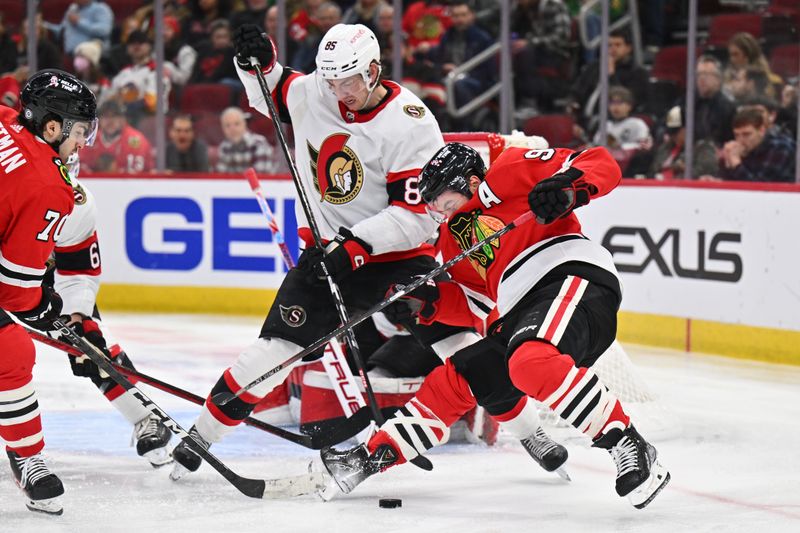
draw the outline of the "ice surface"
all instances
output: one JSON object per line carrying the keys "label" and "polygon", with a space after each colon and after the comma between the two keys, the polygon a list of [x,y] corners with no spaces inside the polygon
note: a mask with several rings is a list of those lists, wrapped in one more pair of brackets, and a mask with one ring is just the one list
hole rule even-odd
{"label": "ice surface", "polygon": [[[208,466],[175,484],[168,479],[169,466],[155,471],[129,447],[131,429],[87,380],[72,376],[64,354],[37,344],[38,360],[34,373],[42,409],[49,462],[66,486],[63,517],[43,516],[28,512],[7,468],[0,464],[0,532],[152,531],[290,531],[294,532],[493,531],[617,531],[678,532],[687,531],[800,531],[800,369],[628,346],[627,350],[643,377],[683,422],[681,437],[655,444],[674,480],[648,508],[638,511],[614,493],[614,465],[605,452],[569,444],[571,484],[539,469],[518,444],[507,440],[492,448],[466,444],[448,445],[429,454],[436,468],[428,473],[407,464],[368,480],[351,494],[324,504],[313,497],[266,501],[246,499]],[[261,320],[222,317],[107,314],[106,323],[140,370],[205,396],[222,371],[257,334]],[[301,473],[316,453],[244,426],[211,450],[242,476],[272,477]],[[199,408],[143,385],[144,391],[188,429]],[[402,509],[382,509],[377,506],[380,497],[403,498]]]}

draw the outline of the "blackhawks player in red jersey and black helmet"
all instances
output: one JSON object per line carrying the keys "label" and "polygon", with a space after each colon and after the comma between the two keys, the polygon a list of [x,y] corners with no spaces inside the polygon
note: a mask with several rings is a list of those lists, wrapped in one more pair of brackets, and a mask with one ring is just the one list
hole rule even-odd
{"label": "blackhawks player in red jersey and black helmet", "polygon": [[[21,90],[22,113],[0,105],[0,173],[4,179],[0,198],[3,208],[0,212],[0,308],[14,315],[26,325],[44,331],[52,329],[52,322],[59,317],[62,306],[60,297],[51,289],[41,287],[46,265],[67,217],[73,210],[74,200],[70,177],[64,162],[93,140],[96,130],[96,102],[94,94],[78,78],[58,70],[44,70],[33,75]],[[5,442],[14,477],[25,495],[30,509],[59,515],[63,510],[57,499],[64,491],[61,480],[50,471],[41,456],[44,442],[35,388],[32,383],[32,369],[35,359],[34,345],[24,330],[4,314],[0,319],[0,436]]]}
{"label": "blackhawks player in red jersey and black helmet", "polygon": [[[578,152],[565,149],[530,150],[512,147],[502,154],[485,176],[477,152],[465,145],[453,143],[441,148],[421,171],[420,192],[431,214],[441,223],[439,248],[445,261],[532,209],[537,222],[523,224],[450,269],[451,280],[422,286],[396,302],[394,313],[414,316],[421,324],[434,320],[457,325],[471,320],[476,308],[469,300],[483,300],[487,309],[496,304],[500,317],[489,329],[488,339],[504,346],[510,379],[519,390],[548,406],[570,424],[593,439],[593,446],[608,450],[617,467],[616,491],[638,508],[646,507],[671,478],[668,471],[659,463],[656,449],[637,432],[618,400],[590,369],[615,338],[621,287],[612,257],[604,248],[584,237],[573,210],[611,191],[620,181],[621,171],[607,150],[600,147]],[[411,459],[431,447],[414,436],[423,432],[430,442],[459,416],[455,408],[468,389],[466,382],[448,364],[433,371],[407,407],[416,417],[394,416],[366,443],[346,451],[324,450],[321,459],[343,492],[348,492],[369,476]]]}

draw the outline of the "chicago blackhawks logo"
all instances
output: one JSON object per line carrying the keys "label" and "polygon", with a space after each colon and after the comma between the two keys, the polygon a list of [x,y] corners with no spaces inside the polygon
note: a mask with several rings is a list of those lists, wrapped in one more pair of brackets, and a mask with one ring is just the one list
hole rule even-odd
{"label": "chicago blackhawks logo", "polygon": [[54,157],[52,161],[58,168],[60,174],[63,180],[71,187],[74,186],[70,176],[68,167],[62,162],[60,158]]}
{"label": "chicago blackhawks logo", "polygon": [[[449,230],[462,250],[466,250],[491,234],[503,228],[505,224],[498,218],[481,214],[481,211],[476,209],[468,213],[458,213],[448,223]],[[486,279],[486,271],[496,258],[494,250],[500,247],[499,239],[492,239],[467,257],[470,262],[482,278]]]}
{"label": "chicago blackhawks logo", "polygon": [[318,151],[308,142],[307,147],[309,152],[311,169],[314,176],[314,186],[320,194],[321,200],[334,204],[344,204],[353,200],[359,193],[363,185],[364,172],[361,163],[356,154],[345,144],[351,135],[338,133],[325,138]]}
{"label": "chicago blackhawks logo", "polygon": [[304,309],[300,306],[294,305],[287,307],[279,305],[280,312],[282,320],[291,327],[301,327],[306,321],[307,315]]}

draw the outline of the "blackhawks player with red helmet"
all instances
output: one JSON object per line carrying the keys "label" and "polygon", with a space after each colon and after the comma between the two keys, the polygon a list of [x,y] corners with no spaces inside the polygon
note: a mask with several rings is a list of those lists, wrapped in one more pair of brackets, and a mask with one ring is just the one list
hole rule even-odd
{"label": "blackhawks player with red helmet", "polygon": [[[500,316],[483,342],[497,342],[507,357],[509,377],[518,389],[548,406],[569,424],[593,439],[593,446],[609,451],[617,467],[616,491],[639,509],[648,505],[668,482],[671,474],[659,463],[656,449],[638,433],[619,401],[602,383],[590,368],[615,338],[617,313],[621,299],[621,287],[611,254],[585,237],[573,210],[611,191],[619,182],[622,173],[610,154],[601,147],[579,152],[563,149],[530,150],[513,147],[504,152],[487,173],[477,153],[467,145],[452,143],[439,150],[422,171],[419,190],[432,216],[442,223],[439,245],[445,261],[530,210],[536,215],[536,223],[525,223],[451,268],[452,281],[438,281],[424,285],[394,303],[396,314],[412,316],[423,324],[432,319],[456,325],[471,320],[479,301],[488,309],[495,303]],[[440,441],[443,431],[460,415],[458,408],[470,387],[450,364],[433,370],[417,394],[399,414],[389,419],[367,443],[345,451],[323,450],[322,461],[342,491],[347,493],[369,476],[416,457]]]}
{"label": "blackhawks player with red helmet", "polygon": [[[24,324],[43,331],[52,329],[52,322],[59,317],[62,307],[61,298],[52,289],[42,286],[46,265],[74,203],[71,180],[64,162],[93,140],[97,128],[95,96],[80,80],[56,69],[35,73],[21,90],[22,113],[0,106],[0,172],[3,176],[3,187],[0,196],[3,208],[0,212],[0,309],[14,315]],[[0,436],[5,441],[13,475],[26,497],[29,509],[56,514],[63,512],[58,498],[64,491],[61,481],[46,465],[41,454],[44,442],[36,392],[32,382],[32,370],[35,359],[34,345],[24,330],[4,314],[0,318]]]}

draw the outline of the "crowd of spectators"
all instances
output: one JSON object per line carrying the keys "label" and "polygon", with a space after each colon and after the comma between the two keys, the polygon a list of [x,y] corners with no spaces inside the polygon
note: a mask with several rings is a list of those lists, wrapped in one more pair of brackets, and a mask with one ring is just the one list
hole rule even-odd
{"label": "crowd of spectators", "polygon": [[[60,0],[62,11],[36,15],[38,67],[62,68],[78,75],[97,93],[101,105],[100,136],[95,147],[85,153],[85,168],[97,172],[148,172],[154,168],[151,142],[157,105],[168,114],[167,168],[171,171],[238,172],[252,165],[263,173],[285,169],[280,150],[275,149],[271,122],[251,115],[233,65],[232,32],[243,23],[258,22],[276,41],[278,9],[272,0],[165,0],[163,25],[165,66],[163,99],[157,101],[154,53],[154,9],[152,1]],[[578,14],[586,0],[513,0],[510,43],[514,76],[515,127],[548,138],[546,116],[572,120],[571,146],[606,144],[627,176],[666,179],[684,176],[686,52],[685,44],[686,8],[675,2],[638,0],[644,55],[636,54],[629,26],[611,32],[608,42],[609,113],[605,139],[598,133],[600,50],[584,47],[578,31]],[[764,31],[731,31],[721,42],[712,35],[714,16],[731,7],[711,1],[699,18],[701,36],[695,70],[693,177],[706,180],[793,181],[796,150],[800,8],[773,7],[767,2],[758,3]],[[498,103],[496,98],[467,114],[450,113],[445,81],[452,83],[450,107],[461,109],[499,81],[499,54],[494,54],[468,71],[458,68],[494,44],[499,36],[499,3],[493,0],[405,0],[402,21],[403,84],[425,101],[446,131],[497,131]],[[392,78],[394,6],[387,0],[289,0],[287,7],[287,38],[281,55],[286,64],[306,74],[314,70],[316,50],[324,33],[337,22],[365,24],[375,32],[381,45],[384,77]],[[28,76],[25,11],[16,9],[16,16],[0,11],[0,103],[15,107],[19,88]],[[214,84],[230,88],[221,99],[192,106],[188,95],[194,87]],[[582,21],[590,38],[599,33],[599,14],[590,12]],[[684,64],[672,67],[673,77],[663,73],[664,58],[671,49]],[[612,20],[625,14],[627,2],[612,2]],[[795,54],[793,62],[779,61],[780,53]]]}

